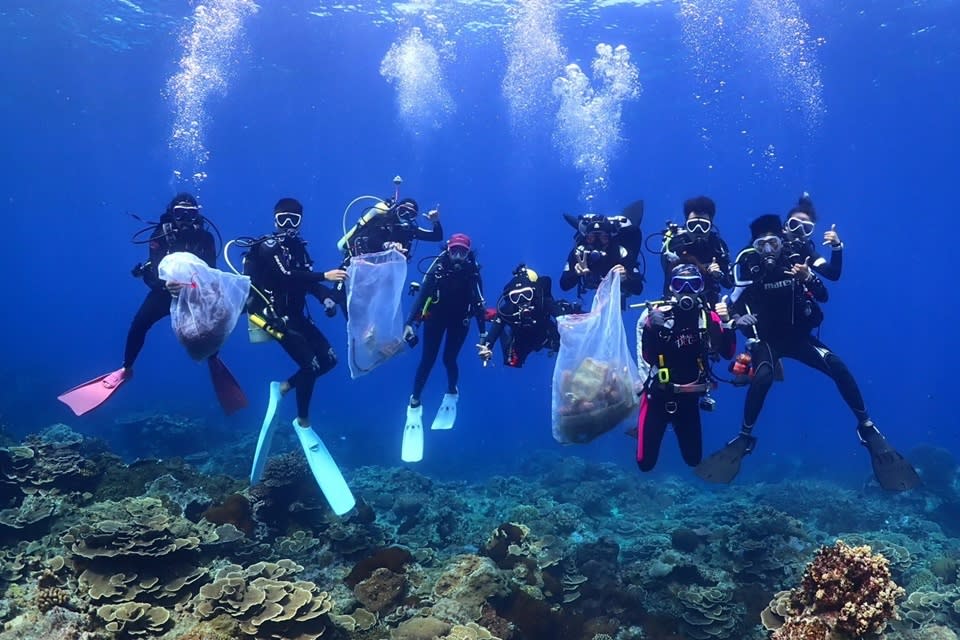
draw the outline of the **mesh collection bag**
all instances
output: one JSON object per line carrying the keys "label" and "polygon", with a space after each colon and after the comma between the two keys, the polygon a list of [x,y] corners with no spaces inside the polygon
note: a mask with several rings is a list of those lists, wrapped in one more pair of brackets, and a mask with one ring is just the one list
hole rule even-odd
{"label": "mesh collection bag", "polygon": [[352,257],[348,268],[347,291],[347,322],[349,365],[351,378],[355,379],[368,373],[402,351],[405,344],[403,340],[404,323],[401,303],[407,275],[407,260],[398,250],[391,250]]}
{"label": "mesh collection bag", "polygon": [[180,292],[171,302],[171,320],[173,332],[193,360],[205,360],[219,351],[235,327],[245,305],[250,289],[250,278],[225,272],[210,267],[198,257],[188,252],[175,252],[164,257],[158,266],[159,278],[165,282],[174,282],[182,285]]}
{"label": "mesh collection bag", "polygon": [[590,313],[561,316],[557,319],[562,342],[554,370],[552,400],[552,427],[554,439],[563,444],[584,444],[612,429],[629,417],[637,405],[637,395],[640,380],[636,364],[628,348],[621,310],[620,275],[613,273],[604,278],[597,290]]}

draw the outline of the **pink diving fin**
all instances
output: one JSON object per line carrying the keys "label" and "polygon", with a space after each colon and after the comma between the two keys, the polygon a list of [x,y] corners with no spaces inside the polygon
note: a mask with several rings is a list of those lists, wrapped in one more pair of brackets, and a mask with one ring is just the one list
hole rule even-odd
{"label": "pink diving fin", "polygon": [[131,378],[132,374],[122,368],[116,371],[105,374],[71,389],[58,396],[58,400],[64,402],[78,416],[84,415],[103,404],[125,381]]}
{"label": "pink diving fin", "polygon": [[237,381],[218,355],[214,355],[207,359],[211,377],[218,400],[226,415],[230,415],[248,406],[248,399]]}

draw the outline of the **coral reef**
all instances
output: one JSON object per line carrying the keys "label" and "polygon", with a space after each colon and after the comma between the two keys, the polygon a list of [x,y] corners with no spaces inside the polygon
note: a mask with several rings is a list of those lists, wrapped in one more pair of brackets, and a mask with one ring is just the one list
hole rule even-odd
{"label": "coral reef", "polygon": [[328,592],[322,591],[312,582],[290,580],[304,568],[290,561],[276,563],[258,563],[245,568],[238,565],[230,565],[220,570],[213,582],[202,587],[197,598],[196,609],[201,618],[208,619],[225,614],[239,621],[239,630],[246,636],[253,638],[272,638],[278,640],[314,640],[322,635],[330,622],[327,616],[334,606]]}
{"label": "coral reef", "polygon": [[[363,467],[349,473],[358,507],[342,519],[332,514],[299,452],[272,457],[260,484],[248,488],[243,479],[207,475],[178,459],[142,460],[126,465],[96,442],[58,425],[0,451],[0,617],[5,625],[0,640],[155,638],[159,640],[233,640],[268,638],[479,640],[757,640],[764,635],[758,619],[781,640],[884,634],[892,640],[939,640],[960,626],[960,546],[941,517],[950,503],[945,481],[939,494],[887,496],[868,489],[859,492],[812,480],[742,486],[733,492],[711,492],[675,476],[639,477],[630,469],[551,454],[533,454],[523,461],[522,476],[492,476],[479,485],[438,481],[405,468]],[[928,466],[941,465],[949,476],[950,461],[935,451]]]}

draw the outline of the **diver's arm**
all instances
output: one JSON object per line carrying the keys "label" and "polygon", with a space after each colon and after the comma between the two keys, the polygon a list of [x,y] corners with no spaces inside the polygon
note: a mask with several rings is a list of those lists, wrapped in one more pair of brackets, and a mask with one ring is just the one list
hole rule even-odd
{"label": "diver's arm", "polygon": [[825,303],[828,299],[828,291],[822,280],[811,272],[810,278],[803,282],[804,287],[812,294],[814,299],[818,302]]}
{"label": "diver's arm", "polygon": [[665,331],[668,335],[670,331],[665,328],[652,325],[650,319],[650,314],[648,313],[647,319],[643,327],[641,336],[642,346],[642,357],[649,365],[657,365],[658,354],[662,353],[665,341],[662,336]]}
{"label": "diver's arm", "polygon": [[729,250],[724,240],[717,235],[717,254],[715,259],[722,273],[715,275],[711,274],[714,279],[719,282],[723,289],[731,289],[734,285],[734,281],[730,259]]}
{"label": "diver's arm", "polygon": [[215,242],[213,234],[205,230],[200,233],[202,233],[202,238],[199,258],[200,257],[210,268],[217,268],[217,260],[218,256]]}
{"label": "diver's arm", "polygon": [[480,335],[483,336],[486,331],[485,322],[486,324],[486,316],[485,301],[483,295],[482,279],[478,269],[475,273],[475,280],[473,289],[474,293],[473,310]]}
{"label": "diver's arm", "polygon": [[432,229],[425,229],[417,226],[414,231],[413,238],[419,240],[437,242],[441,241],[443,238],[443,231],[442,226],[439,220],[434,220],[433,223]]}
{"label": "diver's arm", "polygon": [[736,348],[736,334],[733,330],[724,328],[721,319],[716,313],[711,311],[708,315],[708,330],[710,338],[710,342],[716,352],[722,357],[727,360],[732,359],[735,354]]}
{"label": "diver's arm", "polygon": [[164,283],[160,280],[158,270],[160,261],[166,256],[169,246],[166,235],[161,225],[157,225],[152,232],[149,244],[148,262],[143,267],[143,279],[146,285],[152,289],[158,290],[164,288]]}
{"label": "diver's arm", "polygon": [[829,262],[815,250],[813,252],[813,258],[811,263],[812,269],[825,278],[831,281],[838,281],[841,275],[843,258],[843,246],[842,244],[832,248]]}
{"label": "diver's arm", "polygon": [[561,276],[559,285],[562,291],[567,291],[575,287],[580,282],[580,277],[577,273],[575,268],[577,263],[577,250],[575,249],[569,253],[568,259]]}
{"label": "diver's arm", "polygon": [[492,326],[485,338],[481,338],[481,343],[488,348],[492,349],[492,348],[500,337],[505,327],[504,322],[498,317],[491,322]]}
{"label": "diver's arm", "polygon": [[644,277],[640,270],[639,266],[635,261],[629,266],[624,265],[625,271],[621,278],[621,290],[628,294],[637,295],[641,295],[644,287]]}

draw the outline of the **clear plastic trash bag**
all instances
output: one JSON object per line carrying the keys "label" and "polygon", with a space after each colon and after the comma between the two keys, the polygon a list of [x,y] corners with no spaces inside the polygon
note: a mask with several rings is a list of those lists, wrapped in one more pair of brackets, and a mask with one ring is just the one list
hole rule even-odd
{"label": "clear plastic trash bag", "polygon": [[186,252],[175,252],[164,257],[158,266],[159,278],[166,283],[175,282],[182,286],[179,295],[173,297],[171,304],[171,322],[174,333],[192,359],[199,361],[208,358],[220,350],[235,327],[245,306],[250,289],[250,278],[225,272],[210,267],[196,255]]}
{"label": "clear plastic trash bag", "polygon": [[394,249],[386,251],[356,256],[350,259],[347,282],[347,307],[348,359],[351,378],[355,379],[368,373],[402,351],[405,345],[403,338],[404,322],[401,303],[407,275],[407,261],[403,254]]}
{"label": "clear plastic trash bag", "polygon": [[598,287],[589,313],[560,316],[558,321],[561,343],[554,370],[552,400],[552,429],[554,439],[563,444],[584,444],[609,431],[628,418],[637,406],[640,381],[636,363],[628,347],[621,308],[620,274],[615,273],[607,275]]}

